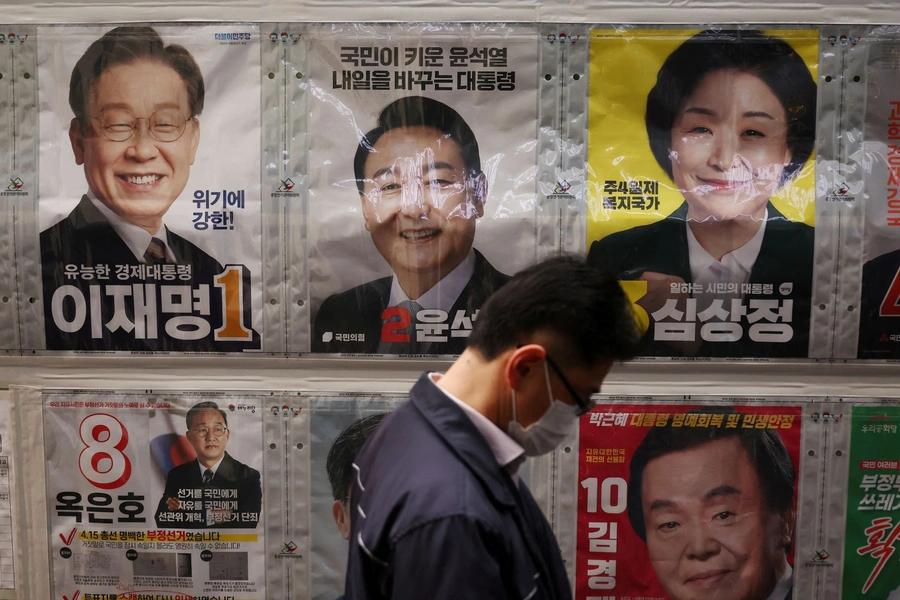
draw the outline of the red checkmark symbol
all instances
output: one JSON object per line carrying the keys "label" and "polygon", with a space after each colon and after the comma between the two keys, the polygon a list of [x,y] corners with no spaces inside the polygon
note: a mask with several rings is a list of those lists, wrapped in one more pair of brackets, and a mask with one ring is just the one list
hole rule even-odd
{"label": "red checkmark symbol", "polygon": [[[72,600],[78,600],[78,599],[80,596],[80,590],[79,590],[73,595]],[[69,600],[69,598],[67,596],[63,595],[63,600]]]}
{"label": "red checkmark symbol", "polygon": [[[67,546],[71,545],[76,533],[76,528],[73,528],[68,536],[63,536],[62,534],[58,534],[63,543]],[[78,593],[76,593],[72,600],[77,600],[78,596]],[[63,597],[67,600],[69,599]]]}

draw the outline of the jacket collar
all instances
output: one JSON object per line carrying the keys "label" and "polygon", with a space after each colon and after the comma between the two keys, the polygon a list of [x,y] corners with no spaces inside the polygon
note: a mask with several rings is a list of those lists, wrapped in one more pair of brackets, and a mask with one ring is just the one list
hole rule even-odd
{"label": "jacket collar", "polygon": [[479,480],[495,502],[511,507],[517,505],[512,490],[512,480],[503,468],[498,465],[490,448],[484,438],[465,413],[430,380],[427,373],[424,372],[410,392],[411,402],[438,435],[454,453]]}

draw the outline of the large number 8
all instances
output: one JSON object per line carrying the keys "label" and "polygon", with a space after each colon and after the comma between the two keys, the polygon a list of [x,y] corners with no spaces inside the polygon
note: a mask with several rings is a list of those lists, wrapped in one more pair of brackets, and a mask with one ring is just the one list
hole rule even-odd
{"label": "large number 8", "polygon": [[110,414],[97,413],[89,416],[82,420],[79,429],[80,438],[85,447],[79,455],[79,468],[83,476],[96,487],[102,489],[115,489],[125,484],[130,478],[132,467],[129,459],[123,452],[128,443],[128,433],[123,424]]}

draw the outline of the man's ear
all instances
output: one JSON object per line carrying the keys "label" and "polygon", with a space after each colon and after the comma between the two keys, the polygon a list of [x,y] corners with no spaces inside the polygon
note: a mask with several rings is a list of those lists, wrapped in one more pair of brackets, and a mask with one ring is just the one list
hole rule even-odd
{"label": "man's ear", "polygon": [[81,122],[78,118],[73,118],[70,122],[69,133],[69,137],[73,152],[75,156],[76,164],[80,166],[84,164],[84,139],[83,126]]}
{"label": "man's ear", "polygon": [[506,374],[507,382],[510,388],[517,391],[521,389],[523,381],[537,368],[538,368],[546,356],[546,350],[541,346],[537,344],[529,344],[516,348],[507,361],[506,368]]}
{"label": "man's ear", "polygon": [[368,213],[370,208],[367,202],[365,194],[363,192],[359,192],[360,200],[361,204],[361,208],[364,220],[364,226],[367,231],[371,231],[369,224],[369,217]]}
{"label": "man's ear", "polygon": [[342,536],[345,540],[349,540],[351,531],[351,526],[350,522],[341,500],[334,500],[332,507],[332,514],[337,527]]}
{"label": "man's ear", "polygon": [[477,218],[481,218],[484,213],[484,205],[486,201],[488,193],[488,185],[486,175],[481,171],[472,181],[471,198],[472,196],[472,204],[476,214]]}
{"label": "man's ear", "polygon": [[794,538],[796,521],[796,513],[792,506],[782,513],[782,521],[779,541],[781,546],[785,548],[786,552],[789,552]]}

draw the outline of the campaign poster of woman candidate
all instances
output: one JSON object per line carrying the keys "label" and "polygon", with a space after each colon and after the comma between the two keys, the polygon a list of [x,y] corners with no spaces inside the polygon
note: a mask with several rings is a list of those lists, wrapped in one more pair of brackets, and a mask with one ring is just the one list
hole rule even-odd
{"label": "campaign poster of woman candidate", "polygon": [[900,542],[900,447],[900,406],[856,406],[852,409],[852,427],[848,487],[847,524],[845,540],[842,597],[869,600],[894,600],[900,597],[900,570],[895,552]]}
{"label": "campaign poster of woman candidate", "polygon": [[[869,44],[865,94],[865,128],[863,133],[864,177],[864,233],[862,237],[862,272],[858,287],[860,295],[859,326],[857,357],[865,359],[900,359],[900,87],[896,76],[898,65],[896,54],[897,28],[884,28],[884,34],[865,40]],[[860,40],[841,38],[838,43],[856,45]],[[849,277],[857,274],[845,273]]]}
{"label": "campaign poster of woman candidate", "polygon": [[590,54],[588,260],[640,288],[636,307],[651,319],[641,355],[661,357],[807,357],[814,250],[814,161],[818,38],[815,31],[712,30],[708,31],[636,30],[593,30]]}
{"label": "campaign poster of woman candidate", "polygon": [[260,55],[257,25],[161,26],[157,25],[39,27],[38,68],[40,142],[39,219],[46,346],[47,350],[161,352],[237,352],[260,348],[261,315],[260,132]]}
{"label": "campaign poster of woman candidate", "polygon": [[538,37],[533,27],[366,25],[326,26],[310,29],[310,76],[308,250],[312,353],[460,354],[479,309],[490,294],[536,258],[537,89]]}
{"label": "campaign poster of woman candidate", "polygon": [[576,600],[605,597],[662,600],[694,600],[707,597],[740,599],[751,598],[786,600],[805,597],[792,591],[802,413],[799,406],[767,405],[683,405],[679,404],[602,404],[580,420],[580,431],[576,575]]}
{"label": "campaign poster of woman candidate", "polygon": [[213,395],[166,395],[85,393],[45,393],[43,405],[47,492],[54,598],[88,596],[118,598],[147,594],[167,598],[207,596],[262,600],[265,596],[265,549],[262,496],[263,446],[262,411],[256,399]]}

